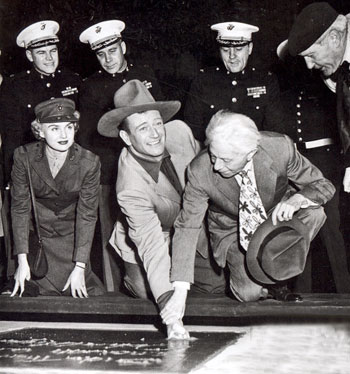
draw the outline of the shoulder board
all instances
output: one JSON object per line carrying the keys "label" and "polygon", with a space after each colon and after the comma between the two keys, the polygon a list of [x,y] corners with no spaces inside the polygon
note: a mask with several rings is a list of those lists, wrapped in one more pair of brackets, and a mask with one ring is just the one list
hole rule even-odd
{"label": "shoulder board", "polygon": [[77,146],[80,148],[81,152],[81,157],[85,158],[91,161],[96,161],[98,158],[98,156],[90,151],[84,148],[79,145],[75,144],[75,146]]}
{"label": "shoulder board", "polygon": [[40,143],[42,142],[38,141],[36,141],[25,145],[25,148],[23,145],[18,147],[17,150],[18,153],[21,154],[25,154],[26,152],[26,150],[31,151],[36,148],[39,148],[41,144]]}

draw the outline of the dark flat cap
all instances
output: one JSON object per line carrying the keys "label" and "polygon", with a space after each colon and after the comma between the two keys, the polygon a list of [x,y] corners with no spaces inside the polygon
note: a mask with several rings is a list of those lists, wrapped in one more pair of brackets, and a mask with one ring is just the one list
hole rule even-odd
{"label": "dark flat cap", "polygon": [[41,123],[46,123],[69,122],[77,122],[79,119],[79,113],[75,109],[75,103],[71,99],[63,98],[57,98],[42,102],[37,105],[34,110],[36,116],[36,120]]}
{"label": "dark flat cap", "polygon": [[288,41],[288,46],[289,52],[292,56],[296,56],[310,47],[332,24],[336,19],[339,14],[326,2],[315,2],[305,7],[297,17],[289,34]]}

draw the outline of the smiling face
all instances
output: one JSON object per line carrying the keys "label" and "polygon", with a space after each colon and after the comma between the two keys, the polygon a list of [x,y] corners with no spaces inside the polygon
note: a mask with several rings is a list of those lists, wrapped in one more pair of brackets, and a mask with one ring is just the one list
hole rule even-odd
{"label": "smiling face", "polygon": [[220,55],[223,62],[227,70],[232,73],[237,73],[243,71],[247,65],[248,59],[252,51],[253,45],[250,41],[250,43],[244,46],[231,47],[227,46],[220,46]]}
{"label": "smiling face", "polygon": [[142,158],[153,161],[157,161],[161,159],[163,155],[165,147],[165,131],[163,121],[159,111],[155,110],[151,110],[140,113],[135,113],[126,118],[127,131],[122,129],[119,134],[123,140],[130,148],[134,153]]}
{"label": "smiling face", "polygon": [[49,75],[55,73],[58,66],[59,61],[58,50],[56,45],[47,46],[31,49],[26,50],[26,55],[29,61],[31,61],[38,72],[45,75]]}
{"label": "smiling face", "polygon": [[47,145],[53,150],[59,152],[65,152],[70,148],[74,141],[75,132],[75,128],[74,123],[70,122],[59,122],[57,123],[44,123],[41,125],[40,136],[45,139]]}
{"label": "smiling face", "polygon": [[125,56],[124,55],[126,51],[126,47],[124,42],[117,42],[113,44],[99,50],[96,53],[97,58],[101,66],[107,73],[112,74],[119,73],[117,72],[122,71],[126,64]]}

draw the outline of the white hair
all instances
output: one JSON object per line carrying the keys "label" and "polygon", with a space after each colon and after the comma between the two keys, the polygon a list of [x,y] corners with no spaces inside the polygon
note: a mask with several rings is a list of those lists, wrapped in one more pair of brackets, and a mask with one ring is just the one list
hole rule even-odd
{"label": "white hair", "polygon": [[318,44],[323,45],[328,36],[334,31],[338,32],[343,45],[346,37],[347,29],[347,19],[345,15],[339,14],[335,20],[327,30],[316,40],[315,44]]}
{"label": "white hair", "polygon": [[206,130],[206,140],[205,144],[208,145],[215,141],[224,142],[232,147],[235,153],[245,154],[257,149],[261,136],[253,120],[242,114],[235,113],[228,110],[220,110],[215,114],[213,115]]}

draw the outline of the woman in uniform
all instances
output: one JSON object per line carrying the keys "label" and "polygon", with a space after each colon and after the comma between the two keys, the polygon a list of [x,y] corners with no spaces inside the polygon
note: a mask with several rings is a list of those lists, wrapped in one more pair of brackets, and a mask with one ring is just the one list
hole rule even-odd
{"label": "woman in uniform", "polygon": [[[12,171],[12,197],[11,210],[14,241],[14,253],[18,258],[18,265],[14,277],[14,285],[11,296],[22,295],[26,288],[31,293],[43,295],[65,295],[70,293],[74,297],[86,297],[104,294],[104,286],[92,271],[89,260],[97,216],[99,181],[100,183],[100,162],[98,157],[74,142],[75,133],[78,129],[79,112],[75,111],[75,102],[66,98],[57,98],[40,103],[35,108],[36,119],[32,124],[32,131],[39,141],[17,148],[14,155],[14,165]],[[29,230],[33,229],[32,206],[28,173],[29,166],[35,198],[41,237],[48,264],[48,272],[42,279],[35,279],[31,274],[27,258],[29,237]]]}

